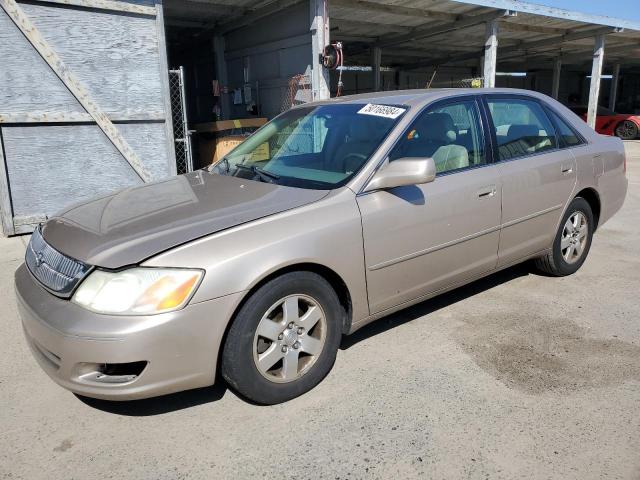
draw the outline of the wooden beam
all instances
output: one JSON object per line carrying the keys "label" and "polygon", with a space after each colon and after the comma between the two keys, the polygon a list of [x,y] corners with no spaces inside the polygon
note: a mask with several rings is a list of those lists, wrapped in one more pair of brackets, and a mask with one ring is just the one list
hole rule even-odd
{"label": "wooden beam", "polygon": [[331,6],[338,6],[353,9],[359,12],[367,11],[377,13],[383,13],[414,18],[438,19],[442,20],[453,21],[460,19],[460,15],[426,8],[418,8],[384,4],[365,0],[331,0]]}
{"label": "wooden beam", "polygon": [[330,98],[330,82],[328,70],[321,65],[320,61],[320,57],[323,52],[325,47],[330,43],[330,36],[328,9],[328,0],[310,0],[310,18],[312,42],[311,72],[312,78],[312,100],[325,100]]}
{"label": "wooden beam", "polygon": [[[30,113],[0,113],[0,125],[19,124],[40,124],[59,123],[88,124],[95,123],[94,119],[90,114],[83,112],[32,112]],[[108,114],[109,120],[113,123],[142,122],[156,123],[157,122],[164,122],[166,117],[164,112],[136,112],[138,113],[120,115],[118,114]]]}
{"label": "wooden beam", "polygon": [[466,17],[451,23],[434,26],[426,25],[428,26],[418,27],[409,33],[393,37],[384,37],[375,45],[385,48],[422,39],[431,38],[457,30],[485,23],[507,15],[511,15],[512,12],[505,10],[497,10],[485,14],[470,16]]}
{"label": "wooden beam", "polygon": [[617,93],[620,74],[620,69],[621,67],[619,63],[614,65],[611,83],[609,99],[609,108],[615,111],[616,109]]}
{"label": "wooden beam", "polygon": [[497,62],[498,38],[498,33],[499,27],[498,20],[495,19],[486,23],[486,36],[484,54],[483,75],[485,88],[495,88],[495,82]]}
{"label": "wooden beam", "polygon": [[97,124],[142,180],[146,182],[151,181],[151,176],[138,157],[114,125],[109,119],[107,115],[91,97],[88,92],[44,38],[29,18],[14,0],[0,0],[0,5],[44,60],[88,113],[93,117]]}
{"label": "wooden beam", "polygon": [[381,69],[382,49],[377,46],[373,46],[371,52],[372,75],[373,79],[373,91],[377,92],[381,90],[382,81],[381,74]]}
{"label": "wooden beam", "polygon": [[560,79],[561,75],[562,63],[562,57],[557,57],[554,61],[553,75],[552,80],[552,97],[558,101],[559,95]]}
{"label": "wooden beam", "polygon": [[588,107],[587,122],[591,127],[595,129],[598,105],[598,99],[599,95],[602,71],[604,60],[605,34],[600,34],[595,39],[590,87]]}
{"label": "wooden beam", "polygon": [[156,11],[155,7],[136,4],[126,2],[117,0],[36,0],[40,3],[51,4],[51,6],[68,6],[122,13],[129,13],[150,16],[156,16]]}
{"label": "wooden beam", "polygon": [[2,227],[2,231],[5,236],[14,235],[13,213],[10,190],[9,187],[7,167],[4,152],[4,146],[2,136],[2,130],[0,127],[0,223]]}

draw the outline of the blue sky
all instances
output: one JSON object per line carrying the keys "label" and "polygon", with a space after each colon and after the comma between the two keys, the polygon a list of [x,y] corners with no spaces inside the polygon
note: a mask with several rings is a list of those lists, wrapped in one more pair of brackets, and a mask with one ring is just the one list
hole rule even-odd
{"label": "blue sky", "polygon": [[639,0],[615,0],[613,1],[599,0],[525,0],[529,3],[534,3],[592,14],[603,15],[625,19],[640,21],[640,9]]}

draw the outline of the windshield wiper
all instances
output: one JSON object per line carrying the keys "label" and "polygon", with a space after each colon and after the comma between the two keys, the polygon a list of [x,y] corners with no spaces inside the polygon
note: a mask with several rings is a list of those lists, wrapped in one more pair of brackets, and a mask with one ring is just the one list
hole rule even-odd
{"label": "windshield wiper", "polygon": [[250,171],[264,180],[270,183],[273,183],[273,180],[279,180],[280,176],[262,169],[254,165],[250,166],[245,165],[238,162],[234,167],[244,169]]}

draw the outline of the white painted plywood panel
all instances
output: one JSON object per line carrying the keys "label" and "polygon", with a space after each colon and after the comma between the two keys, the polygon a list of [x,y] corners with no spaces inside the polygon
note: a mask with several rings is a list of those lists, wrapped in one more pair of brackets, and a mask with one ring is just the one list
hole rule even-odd
{"label": "white painted plywood panel", "polygon": [[[106,194],[122,188],[143,183],[96,125],[52,126],[15,126],[2,128],[8,174],[10,179],[14,216],[42,214],[50,215],[69,204]],[[145,165],[156,180],[169,176],[163,123],[147,124],[121,124],[117,126],[127,141],[145,160]]]}
{"label": "white painted plywood panel", "polygon": [[148,17],[52,7],[26,3],[20,5],[44,37],[105,112],[112,113],[131,114],[146,110],[156,111],[162,108],[163,102],[160,77],[160,69],[156,23],[154,18]]}
{"label": "white painted plywood panel", "polygon": [[4,11],[0,8],[0,113],[6,114],[10,113],[53,112],[84,112],[84,110],[51,69],[39,55]]}

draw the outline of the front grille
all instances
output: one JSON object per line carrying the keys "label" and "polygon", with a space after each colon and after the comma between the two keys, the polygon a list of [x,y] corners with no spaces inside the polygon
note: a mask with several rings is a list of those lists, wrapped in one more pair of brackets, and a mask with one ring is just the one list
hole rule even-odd
{"label": "front grille", "polygon": [[55,294],[62,297],[69,297],[78,284],[90,270],[90,266],[69,257],[61,253],[48,244],[43,237],[39,226],[33,233],[25,255],[25,262],[29,270],[40,283],[50,291]]}

